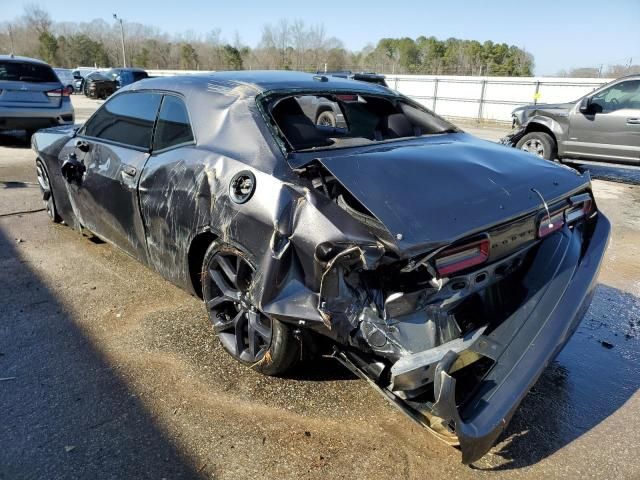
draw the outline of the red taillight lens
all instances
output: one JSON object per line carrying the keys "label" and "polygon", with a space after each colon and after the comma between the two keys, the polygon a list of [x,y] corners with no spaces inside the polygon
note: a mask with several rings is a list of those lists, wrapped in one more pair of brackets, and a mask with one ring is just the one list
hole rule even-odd
{"label": "red taillight lens", "polygon": [[355,102],[358,100],[358,96],[356,95],[339,94],[335,96],[338,100],[345,102]]}
{"label": "red taillight lens", "polygon": [[539,222],[538,231],[538,238],[544,237],[560,229],[564,226],[565,222],[564,215],[564,210],[551,215],[551,218],[545,215]]}
{"label": "red taillight lens", "polygon": [[62,89],[57,89],[45,92],[48,97],[62,97],[60,96],[66,97],[70,96],[70,92],[69,90],[65,88],[60,88]]}
{"label": "red taillight lens", "polygon": [[445,250],[436,257],[435,261],[436,269],[440,275],[448,275],[483,263],[489,258],[490,243],[488,238],[482,239],[471,243]]}
{"label": "red taillight lens", "polygon": [[593,203],[590,199],[580,204],[577,205],[565,210],[565,218],[567,225],[581,218],[589,216],[592,212],[593,208]]}

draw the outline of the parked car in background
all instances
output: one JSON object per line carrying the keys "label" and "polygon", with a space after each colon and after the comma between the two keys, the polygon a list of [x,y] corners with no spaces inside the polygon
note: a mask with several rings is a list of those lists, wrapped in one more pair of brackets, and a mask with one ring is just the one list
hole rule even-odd
{"label": "parked car in background", "polygon": [[105,99],[115,92],[118,88],[116,80],[112,76],[108,76],[108,72],[92,72],[84,78],[83,91],[86,96],[92,98]]}
{"label": "parked car in background", "polygon": [[148,73],[144,70],[139,68],[113,68],[104,72],[104,75],[108,78],[116,82],[116,88],[120,88],[130,84],[149,77]]}
{"label": "parked car in background", "polygon": [[640,164],[640,75],[631,75],[611,82],[575,101],[561,104],[536,104],[516,108],[512,113],[514,132],[502,139],[501,143],[527,151],[545,159],[565,159],[570,158],[636,164]]}
{"label": "parked car in background", "polygon": [[[463,463],[472,463],[487,452],[506,427],[523,398],[573,334],[592,299],[611,224],[597,208],[588,175],[468,135],[413,100],[380,85],[307,73],[241,71],[144,80],[123,88],[109,98],[79,130],[59,128],[37,132],[32,143],[39,182],[50,219],[103,238],[203,300],[205,310],[224,349],[241,364],[268,375],[282,374],[308,352],[331,354],[417,422],[452,444],[460,444]],[[299,104],[302,96],[322,97],[337,104],[347,120],[344,128],[318,126]]]}
{"label": "parked car in background", "polygon": [[60,68],[53,68],[54,71],[61,82],[63,86],[72,92],[75,91],[74,80],[72,70],[68,69]]}
{"label": "parked car in background", "polygon": [[72,125],[74,121],[74,111],[69,97],[71,93],[61,82],[51,67],[43,61],[36,59],[11,55],[0,55],[0,130],[25,130],[29,138],[37,129],[59,125]]}
{"label": "parked car in background", "polygon": [[345,123],[344,116],[338,103],[327,97],[316,95],[303,95],[298,98],[298,102],[304,113],[317,125],[333,127],[344,127]]}
{"label": "parked car in background", "polygon": [[84,69],[77,69],[72,71],[74,91],[78,93],[84,93],[84,83],[85,77],[91,73],[95,72],[97,70],[89,70],[82,68]]}
{"label": "parked car in background", "polygon": [[384,75],[373,72],[354,72],[347,70],[342,71],[334,71],[324,72],[318,71],[317,74],[326,75],[332,76],[340,78],[347,78],[355,80],[378,84],[383,86],[388,87]]}

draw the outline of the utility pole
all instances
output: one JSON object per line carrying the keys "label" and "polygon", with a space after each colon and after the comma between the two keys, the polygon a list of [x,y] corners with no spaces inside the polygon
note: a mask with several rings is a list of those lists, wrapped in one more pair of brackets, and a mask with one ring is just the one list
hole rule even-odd
{"label": "utility pole", "polygon": [[11,52],[9,52],[13,55],[15,53],[14,51],[14,46],[13,37],[12,26],[10,22],[8,25],[9,36],[10,38],[11,48]]}
{"label": "utility pole", "polygon": [[124,35],[123,20],[117,16],[114,12],[113,17],[113,18],[120,23],[121,33],[122,52],[123,54],[123,68],[126,68],[126,59],[125,40]]}

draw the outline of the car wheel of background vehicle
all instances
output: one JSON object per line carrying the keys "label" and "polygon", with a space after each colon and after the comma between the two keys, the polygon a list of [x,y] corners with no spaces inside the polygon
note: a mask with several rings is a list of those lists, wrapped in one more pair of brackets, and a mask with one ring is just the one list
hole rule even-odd
{"label": "car wheel of background vehicle", "polygon": [[517,143],[516,148],[532,153],[543,159],[551,160],[555,158],[556,154],[556,142],[550,135],[544,132],[532,132],[523,136]]}
{"label": "car wheel of background vehicle", "polygon": [[320,113],[317,117],[316,121],[316,125],[325,126],[336,127],[336,118],[332,111],[327,110]]}
{"label": "car wheel of background vehicle", "polygon": [[239,362],[267,375],[280,375],[294,366],[299,358],[299,343],[289,326],[275,319],[270,318],[253,305],[249,290],[256,273],[255,269],[242,252],[236,249],[214,241],[209,247],[204,257],[201,275],[203,299],[216,333],[226,351]]}
{"label": "car wheel of background vehicle", "polygon": [[54,197],[46,168],[40,159],[36,159],[36,171],[38,183],[42,194],[42,197],[46,212],[50,218],[54,223],[60,223],[62,220],[56,209]]}

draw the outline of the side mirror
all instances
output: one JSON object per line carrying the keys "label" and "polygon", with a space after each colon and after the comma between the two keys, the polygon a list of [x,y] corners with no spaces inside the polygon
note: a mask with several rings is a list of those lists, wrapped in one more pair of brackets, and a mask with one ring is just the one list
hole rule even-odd
{"label": "side mirror", "polygon": [[579,111],[584,114],[589,114],[593,113],[592,105],[591,101],[591,97],[584,97],[580,102],[579,107]]}

